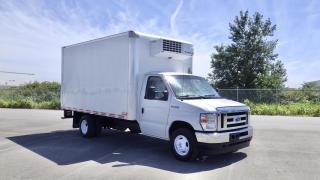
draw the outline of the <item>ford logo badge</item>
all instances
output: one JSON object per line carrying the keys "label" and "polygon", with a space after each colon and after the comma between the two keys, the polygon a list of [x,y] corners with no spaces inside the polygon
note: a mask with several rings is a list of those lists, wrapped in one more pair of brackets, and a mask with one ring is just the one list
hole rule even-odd
{"label": "ford logo badge", "polygon": [[237,122],[241,121],[241,118],[240,117],[236,117],[235,120]]}

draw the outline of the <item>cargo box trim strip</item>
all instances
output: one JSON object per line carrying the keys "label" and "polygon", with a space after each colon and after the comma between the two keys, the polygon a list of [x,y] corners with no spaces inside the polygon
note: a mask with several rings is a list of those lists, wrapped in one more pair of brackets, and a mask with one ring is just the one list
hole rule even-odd
{"label": "cargo box trim strip", "polygon": [[122,119],[126,119],[128,113],[126,112],[122,112],[120,115],[112,113],[101,112],[89,110],[80,109],[69,107],[61,107],[62,110],[68,110],[80,112],[91,114],[104,116],[116,118]]}

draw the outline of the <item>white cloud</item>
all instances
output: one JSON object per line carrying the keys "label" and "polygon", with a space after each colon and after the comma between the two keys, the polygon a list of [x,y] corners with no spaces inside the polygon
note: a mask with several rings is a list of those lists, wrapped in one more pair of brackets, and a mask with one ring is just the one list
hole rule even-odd
{"label": "white cloud", "polygon": [[171,30],[173,35],[177,35],[178,33],[178,31],[176,27],[176,19],[180,11],[180,10],[183,5],[183,0],[180,0],[175,10],[171,16],[170,17],[170,24]]}
{"label": "white cloud", "polygon": [[[0,70],[35,73],[38,80],[60,80],[61,47],[67,45],[129,30],[135,30],[143,32],[182,39],[193,42],[195,50],[193,73],[206,77],[210,69],[210,56],[213,51],[213,45],[228,43],[228,24],[240,9],[231,7],[226,8],[224,3],[214,1],[211,5],[217,10],[199,12],[199,9],[208,7],[197,1],[191,1],[185,5],[183,0],[167,5],[159,6],[159,2],[151,1],[146,2],[147,6],[135,8],[127,1],[113,1],[118,9],[113,9],[108,6],[102,9],[104,13],[102,17],[98,9],[100,5],[95,3],[89,8],[80,5],[78,1],[55,1],[55,7],[49,7],[41,1],[8,1],[0,0]],[[317,10],[317,5],[311,3],[305,12],[310,12],[306,20],[297,27],[292,22],[291,16],[288,16],[290,9],[285,10],[286,3],[276,3],[272,10],[267,9],[261,10],[265,17],[272,16],[278,26],[276,37],[280,40],[277,50],[288,71],[288,85],[297,86],[305,81],[319,79],[319,73],[315,67],[319,67],[319,54],[311,47],[318,47],[319,41],[319,14]],[[143,8],[150,8],[154,14],[146,13]],[[245,2],[241,3],[234,6],[248,6]],[[305,28],[301,34],[299,30],[300,26]],[[256,10],[254,6],[250,9]],[[265,7],[265,3],[260,6]]]}
{"label": "white cloud", "polygon": [[67,13],[74,23],[75,24],[66,24],[52,15],[52,12],[43,8],[43,4],[25,4],[13,3],[13,1],[3,1],[1,5],[0,20],[0,27],[1,42],[0,47],[1,51],[0,60],[0,66],[2,70],[28,72],[35,73],[38,80],[60,80],[60,50],[62,46],[73,43],[86,40],[94,37],[95,36],[100,36],[104,33],[96,27],[92,27],[86,22],[76,18],[77,17],[76,13],[71,11]]}
{"label": "white cloud", "polygon": [[31,4],[19,3],[11,1],[3,1],[1,5],[0,18],[0,30],[1,42],[0,47],[1,51],[0,58],[0,70],[15,71],[35,73],[37,80],[60,81],[60,75],[61,47],[67,45],[84,41],[99,37],[105,36],[110,34],[122,32],[131,29],[138,29],[144,31],[152,31],[156,32],[157,28],[157,21],[153,18],[142,22],[137,19],[137,13],[129,11],[128,8],[123,11],[116,12],[116,16],[105,19],[108,21],[107,28],[103,28],[91,25],[89,18],[83,9],[79,8],[75,3],[73,7],[67,6],[63,1],[60,5],[63,15],[67,15],[67,19],[62,20],[56,17],[53,10],[47,9],[40,3]]}
{"label": "white cloud", "polygon": [[36,74],[36,79],[41,81],[46,80],[53,81],[60,81],[60,73],[61,47],[67,45],[84,41],[95,38],[125,31],[132,29],[143,32],[185,39],[195,43],[196,45],[195,49],[197,53],[195,56],[195,62],[199,59],[199,63],[194,64],[194,72],[201,75],[206,76],[208,72],[209,55],[206,46],[209,44],[207,39],[199,34],[183,35],[179,35],[179,30],[176,24],[178,20],[177,17],[183,5],[183,1],[180,1],[175,10],[168,21],[170,20],[171,29],[160,27],[156,18],[149,18],[142,21],[138,18],[140,12],[131,10],[126,3],[118,2],[118,5],[122,7],[121,11],[115,12],[108,12],[108,16],[105,20],[105,29],[91,24],[90,19],[95,15],[93,10],[81,9],[76,2],[71,7],[62,1],[59,5],[61,15],[68,18],[61,20],[56,16],[54,11],[45,7],[43,3],[19,3],[12,1],[3,1],[1,5],[0,18],[0,27],[1,42],[0,47],[1,51],[0,58],[0,70],[28,72]]}

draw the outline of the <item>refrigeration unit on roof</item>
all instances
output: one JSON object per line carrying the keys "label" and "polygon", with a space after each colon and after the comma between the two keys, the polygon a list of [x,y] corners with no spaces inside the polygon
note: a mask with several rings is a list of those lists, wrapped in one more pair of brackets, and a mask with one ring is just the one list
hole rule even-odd
{"label": "refrigeration unit on roof", "polygon": [[171,40],[161,39],[157,39],[159,40],[155,40],[151,41],[151,47],[150,45],[151,50],[150,51],[152,56],[160,57],[164,58],[163,57],[170,59],[183,60],[189,58],[193,56],[193,46],[190,44],[185,43]]}

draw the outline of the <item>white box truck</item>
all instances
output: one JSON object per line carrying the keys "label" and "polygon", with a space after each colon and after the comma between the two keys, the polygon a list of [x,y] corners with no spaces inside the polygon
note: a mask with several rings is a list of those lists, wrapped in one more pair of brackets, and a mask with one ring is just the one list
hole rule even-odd
{"label": "white box truck", "polygon": [[73,128],[79,128],[80,134],[85,137],[93,137],[99,135],[102,129],[112,129],[122,131],[129,131],[170,141],[171,149],[175,157],[181,160],[190,160],[196,158],[199,153],[214,154],[230,152],[249,146],[252,136],[252,128],[249,124],[250,111],[249,107],[241,103],[222,98],[208,83],[204,78],[192,75],[193,44],[184,41],[146,34],[133,31],[122,33],[68,46],[62,48],[62,72],[61,107],[64,111],[64,118],[73,118]]}

